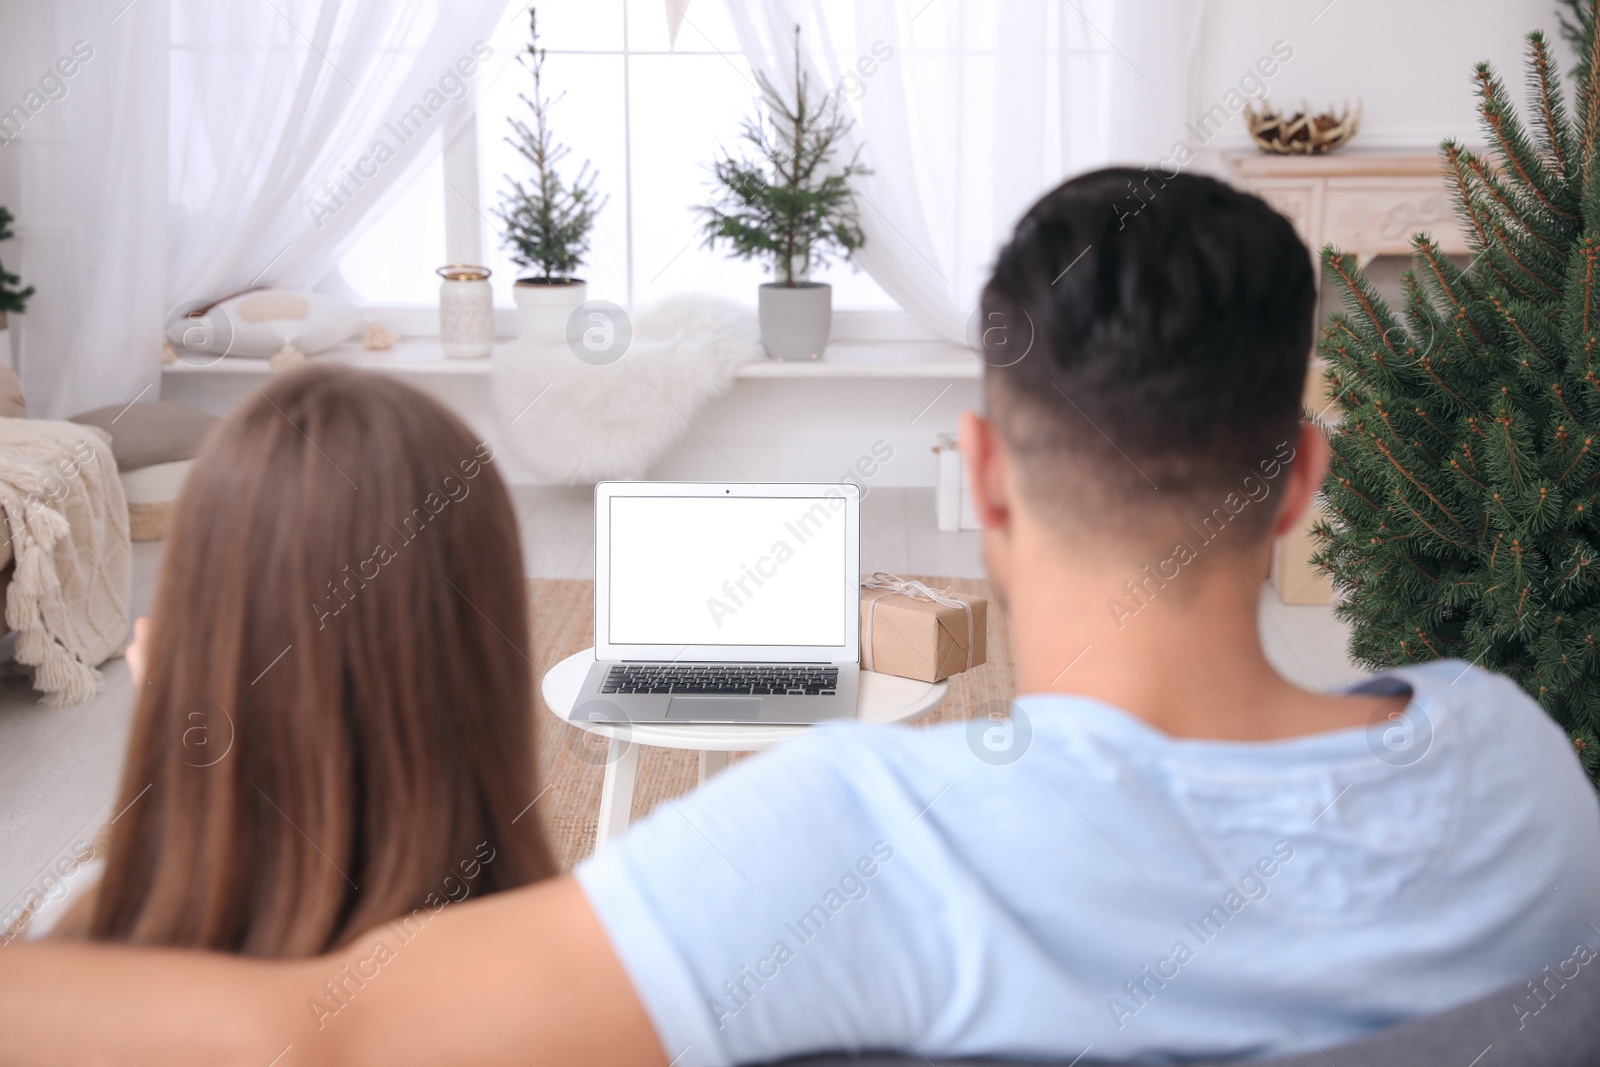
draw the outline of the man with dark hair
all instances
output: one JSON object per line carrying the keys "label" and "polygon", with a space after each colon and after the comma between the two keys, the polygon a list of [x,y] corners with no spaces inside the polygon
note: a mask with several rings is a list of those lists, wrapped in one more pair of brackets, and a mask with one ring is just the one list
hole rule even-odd
{"label": "man with dark hair", "polygon": [[[1037,506],[1065,524],[1089,516],[1097,529],[1149,533],[1154,517],[1187,519],[1207,513],[1278,448],[1293,446],[1297,435],[1316,296],[1310,257],[1288,222],[1263,202],[1210,179],[1180,177],[1153,191],[1152,203],[1133,216],[1123,206],[1138,172],[1108,169],[1078,178],[1033,206],[1000,256],[983,297],[980,353],[989,365],[986,376],[988,411],[1015,461],[1021,488]],[[1269,526],[1274,508],[1243,512],[1253,535]]]}
{"label": "man with dark hair", "polygon": [[1259,200],[1204,177],[1176,176],[1129,196],[1141,173],[1108,169],[1065,183],[1030,210],[997,261],[980,320],[990,419],[968,413],[961,430],[993,586],[1013,621],[1019,697],[1008,713],[920,730],[833,725],[733,770],[653,814],[566,878],[447,910],[328,1019],[306,1006],[372,949],[365,939],[321,960],[276,964],[78,947],[11,948],[0,954],[0,1063],[421,1063],[735,1064],[827,1049],[1098,1060],[1253,1056],[1326,1047],[1391,1023],[1461,1004],[1547,966],[1571,964],[1600,915],[1600,808],[1562,732],[1512,683],[1457,661],[1395,670],[1340,694],[1307,693],[1277,675],[1260,648],[1256,611],[1272,540],[1305,513],[1325,472],[1326,441],[1299,416],[1315,299],[1310,256],[1288,223]]}

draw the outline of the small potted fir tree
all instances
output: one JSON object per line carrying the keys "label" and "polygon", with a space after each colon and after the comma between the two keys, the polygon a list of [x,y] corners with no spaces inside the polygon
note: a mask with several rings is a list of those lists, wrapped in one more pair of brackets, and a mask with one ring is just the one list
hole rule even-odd
{"label": "small potted fir tree", "polygon": [[531,114],[532,124],[513,117],[508,120],[512,134],[505,139],[534,167],[529,185],[513,178],[496,213],[505,226],[504,241],[514,263],[530,272],[516,281],[513,294],[520,311],[520,336],[554,342],[563,337],[568,315],[587,298],[585,281],[573,275],[589,247],[589,237],[596,215],[605,202],[594,193],[597,175],[586,160],[570,183],[562,178],[557,167],[570,151],[555,141],[548,123],[550,109],[566,94],[545,97],[541,83],[545,52],[539,45],[536,10],[530,8],[530,42],[520,60],[533,76],[533,95],[519,95]]}
{"label": "small potted fir tree", "polygon": [[[7,366],[14,366],[8,319],[9,313],[23,313],[28,299],[34,292],[34,287],[17,288],[21,279],[18,275],[6,271],[0,263],[0,362]],[[0,205],[0,242],[14,237],[10,227],[14,217],[9,210]]]}
{"label": "small potted fir tree", "polygon": [[720,192],[716,202],[701,209],[706,247],[724,242],[737,258],[765,260],[776,280],[759,286],[759,313],[762,341],[770,357],[781,360],[820,358],[831,329],[831,285],[808,280],[811,270],[836,256],[846,260],[864,244],[850,178],[871,172],[859,164],[859,150],[841,165],[835,160],[850,123],[833,95],[813,99],[801,62],[798,25],[795,44],[795,79],[792,98],[787,98],[763,75],[757,74],[765,113],[745,122],[742,138],[755,148],[754,158],[738,158],[726,153],[712,168]]}

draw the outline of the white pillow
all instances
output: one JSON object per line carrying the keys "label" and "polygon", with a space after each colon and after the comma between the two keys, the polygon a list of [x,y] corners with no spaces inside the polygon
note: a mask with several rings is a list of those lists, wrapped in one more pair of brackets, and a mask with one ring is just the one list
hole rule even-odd
{"label": "white pillow", "polygon": [[167,338],[177,352],[263,359],[270,358],[287,345],[308,356],[343,342],[361,332],[362,314],[356,307],[333,297],[318,293],[268,289],[254,291],[229,298],[211,307],[204,315],[177,318],[168,326]]}

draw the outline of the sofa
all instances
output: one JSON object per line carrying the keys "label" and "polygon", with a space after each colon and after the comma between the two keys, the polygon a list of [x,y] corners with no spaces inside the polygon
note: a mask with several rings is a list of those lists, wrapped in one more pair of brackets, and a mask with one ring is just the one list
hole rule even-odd
{"label": "sofa", "polygon": [[[1572,978],[1563,978],[1551,967],[1538,975],[1455,1009],[1386,1029],[1354,1042],[1281,1058],[1247,1061],[1254,1067],[1538,1067],[1600,1067],[1600,959],[1593,959]],[[922,1064],[931,1067],[995,1067],[997,1060],[932,1061],[919,1055],[830,1055],[787,1061],[789,1067],[892,1067]],[[1183,1061],[1190,1067],[1219,1067],[1244,1061]],[[1079,1059],[1070,1067],[1109,1067],[1101,1061]],[[1068,1060],[1063,1060],[1029,1067],[1069,1067]],[[1537,982],[1539,993],[1529,990]]]}

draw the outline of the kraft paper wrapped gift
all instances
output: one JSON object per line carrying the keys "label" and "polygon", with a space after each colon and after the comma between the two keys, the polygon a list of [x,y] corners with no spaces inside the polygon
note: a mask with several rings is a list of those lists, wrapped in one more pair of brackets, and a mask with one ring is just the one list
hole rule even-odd
{"label": "kraft paper wrapped gift", "polygon": [[866,670],[932,682],[938,681],[986,662],[987,599],[979,596],[932,589],[922,583],[880,573],[865,579],[861,593],[861,666]]}

